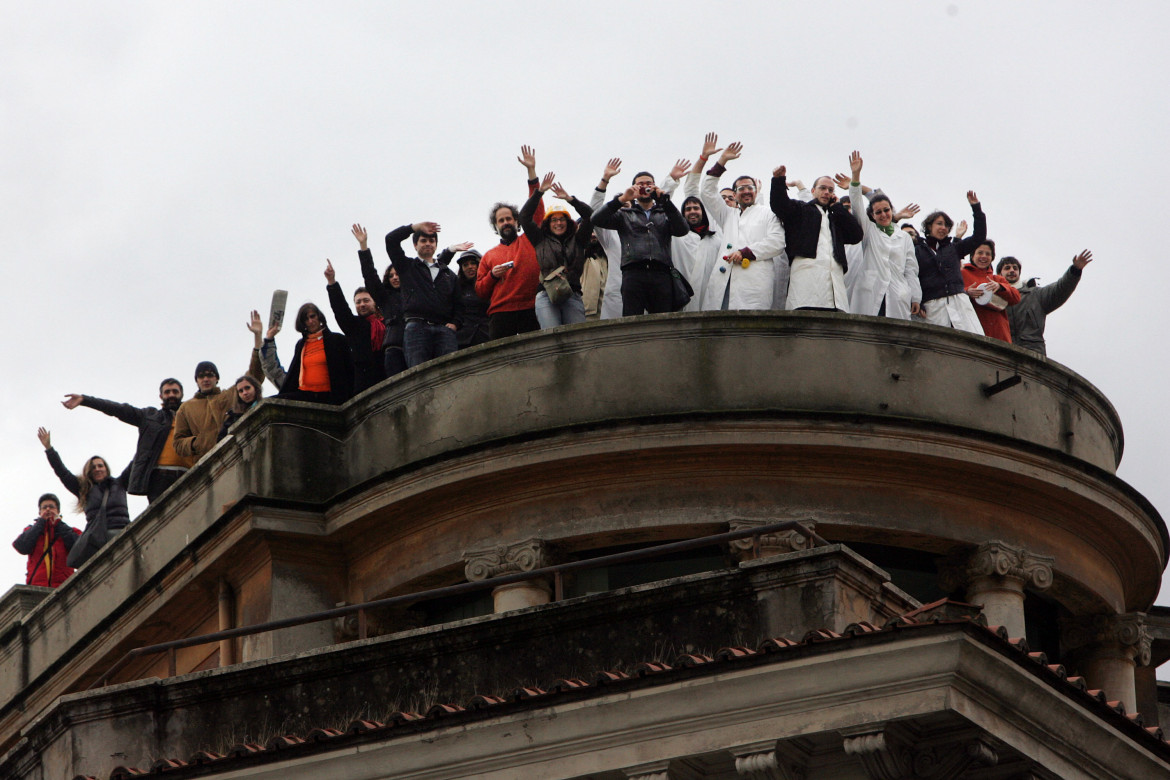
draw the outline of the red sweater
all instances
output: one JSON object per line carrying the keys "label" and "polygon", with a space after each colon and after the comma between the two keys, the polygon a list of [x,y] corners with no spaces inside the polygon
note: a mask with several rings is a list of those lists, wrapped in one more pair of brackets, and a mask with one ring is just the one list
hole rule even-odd
{"label": "red sweater", "polygon": [[[488,315],[498,312],[533,310],[535,298],[540,289],[539,264],[535,251],[526,235],[522,235],[510,244],[500,244],[486,253],[479,264],[475,290],[479,296],[490,301]],[[498,279],[491,275],[492,267],[510,261],[515,264]]]}
{"label": "red sweater", "polygon": [[[1020,292],[1003,277],[992,272],[990,268],[982,269],[970,263],[963,265],[962,272],[965,289],[991,281],[996,282],[1001,286],[995,295],[1007,301],[1008,305],[1017,305],[1021,299]],[[1009,321],[1005,310],[999,310],[990,305],[980,305],[971,300],[986,336],[1004,341],[1008,343],[1012,343]]]}
{"label": "red sweater", "polygon": [[[536,296],[541,288],[539,279],[540,273],[539,263],[534,250],[527,236],[521,235],[509,245],[501,244],[485,253],[478,267],[475,289],[480,298],[489,300],[488,314],[513,311],[533,310]],[[494,265],[514,261],[514,266],[498,279],[492,276],[490,272]],[[542,200],[538,205],[534,219],[537,225],[543,221],[544,208]],[[528,181],[529,197],[535,192],[539,182],[535,179]],[[520,217],[518,210],[514,216]]]}

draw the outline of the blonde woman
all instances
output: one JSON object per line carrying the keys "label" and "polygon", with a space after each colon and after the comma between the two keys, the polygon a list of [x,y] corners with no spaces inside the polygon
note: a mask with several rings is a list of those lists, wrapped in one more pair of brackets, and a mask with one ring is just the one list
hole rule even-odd
{"label": "blonde woman", "polygon": [[38,437],[45,449],[49,463],[65,487],[78,498],[77,511],[86,513],[86,525],[81,538],[75,543],[69,554],[68,564],[73,567],[80,566],[109,540],[121,533],[130,522],[126,491],[127,473],[117,477],[112,476],[108,465],[104,458],[95,455],[87,460],[80,473],[75,475],[66,468],[60,456],[52,446],[50,432],[41,426],[38,431]]}

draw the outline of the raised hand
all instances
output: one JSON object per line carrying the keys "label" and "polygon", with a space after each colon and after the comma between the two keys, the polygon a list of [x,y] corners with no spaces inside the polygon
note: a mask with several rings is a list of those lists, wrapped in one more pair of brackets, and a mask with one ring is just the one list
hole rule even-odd
{"label": "raised hand", "polygon": [[790,179],[786,181],[786,187],[792,188],[796,188],[797,190],[801,190],[805,189],[802,180],[796,179]]}
{"label": "raised hand", "polygon": [[252,310],[249,321],[246,328],[258,336],[263,333],[263,323],[260,315],[257,310]]}
{"label": "raised hand", "polygon": [[980,202],[976,194],[973,190],[969,190],[966,194],[969,204],[974,205]]}
{"label": "raised hand", "polygon": [[470,242],[463,242],[451,245],[449,248],[452,252],[464,252],[474,248],[474,243],[469,241]]}
{"label": "raised hand", "polygon": [[536,178],[536,168],[535,151],[531,146],[523,145],[521,148],[521,153],[517,158],[520,163],[526,167],[529,179]]}
{"label": "raised hand", "polygon": [[273,340],[280,331],[282,326],[280,322],[278,322],[269,327],[264,337],[268,340]]}
{"label": "raised hand", "polygon": [[1072,265],[1079,269],[1082,269],[1093,260],[1091,251],[1086,249],[1073,258]]}
{"label": "raised hand", "polygon": [[859,151],[854,150],[849,157],[849,162],[852,175],[852,180],[860,182],[859,175],[863,166],[863,161]]}
{"label": "raised hand", "polygon": [[327,265],[324,274],[328,285],[331,285],[335,283],[335,271],[329,259],[327,259]]}
{"label": "raised hand", "polygon": [[366,229],[359,224],[356,223],[352,225],[351,232],[358,241],[361,250],[368,250],[367,241],[368,236]]}
{"label": "raised hand", "polygon": [[609,160],[603,172],[603,179],[608,181],[621,172],[622,159],[614,157]]}
{"label": "raised hand", "polygon": [[899,221],[913,218],[920,211],[920,207],[916,204],[912,203],[906,206],[894,215],[894,220]]}
{"label": "raised hand", "polygon": [[838,187],[844,190],[848,190],[852,180],[848,174],[838,173],[832,177]]}
{"label": "raised hand", "polygon": [[715,154],[722,151],[722,147],[718,147],[718,137],[716,133],[712,132],[706,134],[701,154],[701,159],[708,159]]}
{"label": "raised hand", "polygon": [[[773,177],[777,178],[786,177],[786,166],[780,165],[773,170]],[[788,186],[793,186],[792,182]]]}
{"label": "raised hand", "polygon": [[683,176],[687,175],[691,166],[691,161],[684,159],[678,159],[670,172],[670,177],[676,181],[680,180]]}
{"label": "raised hand", "polygon": [[732,142],[722,153],[719,160],[720,164],[726,165],[727,162],[739,158],[742,153],[743,146],[741,142]]}
{"label": "raised hand", "polygon": [[569,195],[565,189],[558,183],[554,183],[552,186],[552,190],[556,198],[567,201],[568,202],[573,200],[573,196]]}
{"label": "raised hand", "polygon": [[37,434],[40,441],[46,450],[51,449],[51,440],[50,433],[45,427],[40,427]]}
{"label": "raised hand", "polygon": [[65,396],[66,400],[62,401],[62,405],[67,409],[71,410],[79,406],[84,398],[84,396],[80,394],[66,394]]}
{"label": "raised hand", "polygon": [[966,220],[962,220],[958,225],[955,234],[956,240],[962,239],[968,230],[969,226]]}
{"label": "raised hand", "polygon": [[431,221],[422,221],[411,225],[412,231],[432,234],[436,234],[442,229],[438,223]]}
{"label": "raised hand", "polygon": [[556,173],[549,171],[543,178],[538,188],[541,193],[547,192],[552,186],[556,178]]}

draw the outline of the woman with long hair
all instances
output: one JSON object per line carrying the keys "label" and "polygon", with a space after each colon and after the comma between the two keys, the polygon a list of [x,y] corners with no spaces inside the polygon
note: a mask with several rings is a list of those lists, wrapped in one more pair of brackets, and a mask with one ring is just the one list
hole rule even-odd
{"label": "woman with long hair", "polygon": [[235,422],[249,410],[258,404],[262,396],[260,382],[246,374],[237,379],[230,393],[234,394],[234,399],[226,414],[218,435],[218,440],[224,439]]}
{"label": "woman with long hair", "polygon": [[71,567],[80,566],[109,540],[121,533],[130,522],[126,491],[128,471],[117,477],[112,476],[108,464],[102,457],[95,455],[88,459],[79,474],[75,475],[66,468],[60,456],[52,446],[50,432],[42,427],[38,429],[38,438],[44,447],[50,464],[64,486],[78,498],[77,511],[85,513],[86,527],[81,538],[72,547],[68,562]]}
{"label": "woman with long hair", "polygon": [[354,364],[347,340],[343,335],[329,331],[325,316],[317,306],[311,302],[301,305],[295,320],[295,329],[303,335],[295,348],[295,353],[278,397],[287,399],[339,405],[354,395]]}

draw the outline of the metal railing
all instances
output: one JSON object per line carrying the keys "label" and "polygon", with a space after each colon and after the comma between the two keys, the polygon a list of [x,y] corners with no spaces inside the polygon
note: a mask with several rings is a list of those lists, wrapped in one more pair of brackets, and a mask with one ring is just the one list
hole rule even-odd
{"label": "metal railing", "polygon": [[544,577],[552,577],[554,586],[553,601],[563,601],[563,575],[576,571],[643,560],[747,538],[753,539],[753,551],[758,557],[760,536],[787,531],[796,531],[816,546],[827,545],[827,541],[798,521],[790,520],[782,522],[701,537],[524,571],[472,582],[468,582],[305,614],[298,616],[135,648],[126,653],[86,689],[89,690],[106,685],[111,677],[135,658],[166,652],[169,658],[168,676],[176,676],[177,653],[180,649],[357,614],[359,640],[368,638],[366,611],[379,608],[410,605],[418,602],[468,593]]}

